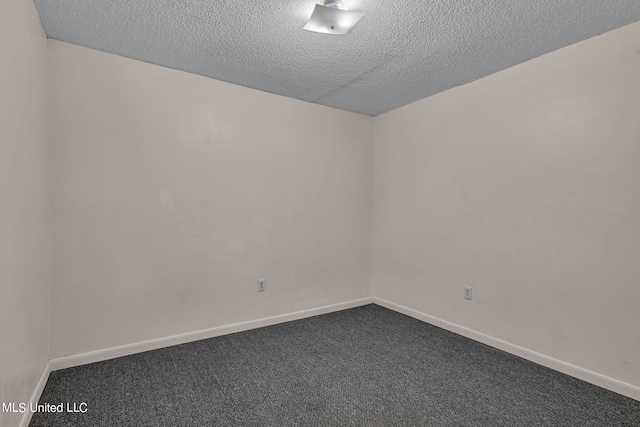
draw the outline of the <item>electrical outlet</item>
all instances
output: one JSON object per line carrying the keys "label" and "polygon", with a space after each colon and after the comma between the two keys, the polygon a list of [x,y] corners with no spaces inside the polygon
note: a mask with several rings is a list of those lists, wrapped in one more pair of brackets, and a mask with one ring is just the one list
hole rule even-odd
{"label": "electrical outlet", "polygon": [[464,298],[468,300],[472,300],[472,287],[466,286],[464,288]]}
{"label": "electrical outlet", "polygon": [[258,292],[262,292],[265,291],[265,285],[266,279],[259,279],[258,282]]}

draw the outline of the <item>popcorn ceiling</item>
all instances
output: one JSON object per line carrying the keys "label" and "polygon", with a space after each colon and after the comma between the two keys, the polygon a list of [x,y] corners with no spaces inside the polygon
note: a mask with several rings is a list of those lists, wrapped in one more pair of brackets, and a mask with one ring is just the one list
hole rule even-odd
{"label": "popcorn ceiling", "polygon": [[346,37],[311,33],[302,29],[313,9],[314,0],[34,0],[47,36],[55,39],[306,101],[370,115],[376,115],[448,89],[480,78],[560,48],[636,21],[640,20],[640,0],[603,1],[599,0],[348,0],[345,5],[367,12],[361,22]]}

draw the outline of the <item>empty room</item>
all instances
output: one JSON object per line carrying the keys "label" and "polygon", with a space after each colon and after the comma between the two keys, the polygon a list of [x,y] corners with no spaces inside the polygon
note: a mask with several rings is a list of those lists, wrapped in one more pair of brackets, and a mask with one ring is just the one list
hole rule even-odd
{"label": "empty room", "polygon": [[486,0],[377,1],[359,0],[206,1],[202,0],[0,0],[0,427],[109,426],[415,426],[441,427],[546,426],[640,426],[640,3],[636,0]]}

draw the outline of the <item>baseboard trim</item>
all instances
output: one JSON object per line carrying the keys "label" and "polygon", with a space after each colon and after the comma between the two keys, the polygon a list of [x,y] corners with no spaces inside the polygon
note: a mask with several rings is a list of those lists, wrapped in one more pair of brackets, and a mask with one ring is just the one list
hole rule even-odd
{"label": "baseboard trim", "polygon": [[53,359],[49,361],[50,370],[54,371],[101,361],[143,352],[205,339],[277,324],[348,309],[373,303],[371,297],[364,298],[280,315],[211,328],[162,338],[115,347]]}
{"label": "baseboard trim", "polygon": [[[29,402],[29,408],[31,408],[31,405],[35,406],[39,401],[48,380],[51,370],[51,366],[48,361],[45,366],[39,381],[38,382]],[[23,415],[19,427],[28,427],[32,417],[33,413],[28,409]]]}
{"label": "baseboard trim", "polygon": [[462,326],[446,321],[424,313],[374,296],[372,297],[373,303],[444,329],[517,356],[568,375],[631,398],[640,401],[640,388],[586,369],[502,340]]}

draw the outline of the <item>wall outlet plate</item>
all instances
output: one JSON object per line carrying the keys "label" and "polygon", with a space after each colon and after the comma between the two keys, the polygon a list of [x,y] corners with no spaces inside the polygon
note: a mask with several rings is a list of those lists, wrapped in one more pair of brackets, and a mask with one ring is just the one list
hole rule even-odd
{"label": "wall outlet plate", "polygon": [[466,286],[464,288],[464,298],[468,300],[472,300],[472,287]]}
{"label": "wall outlet plate", "polygon": [[259,279],[258,282],[258,292],[262,292],[265,291],[265,285],[266,279]]}

